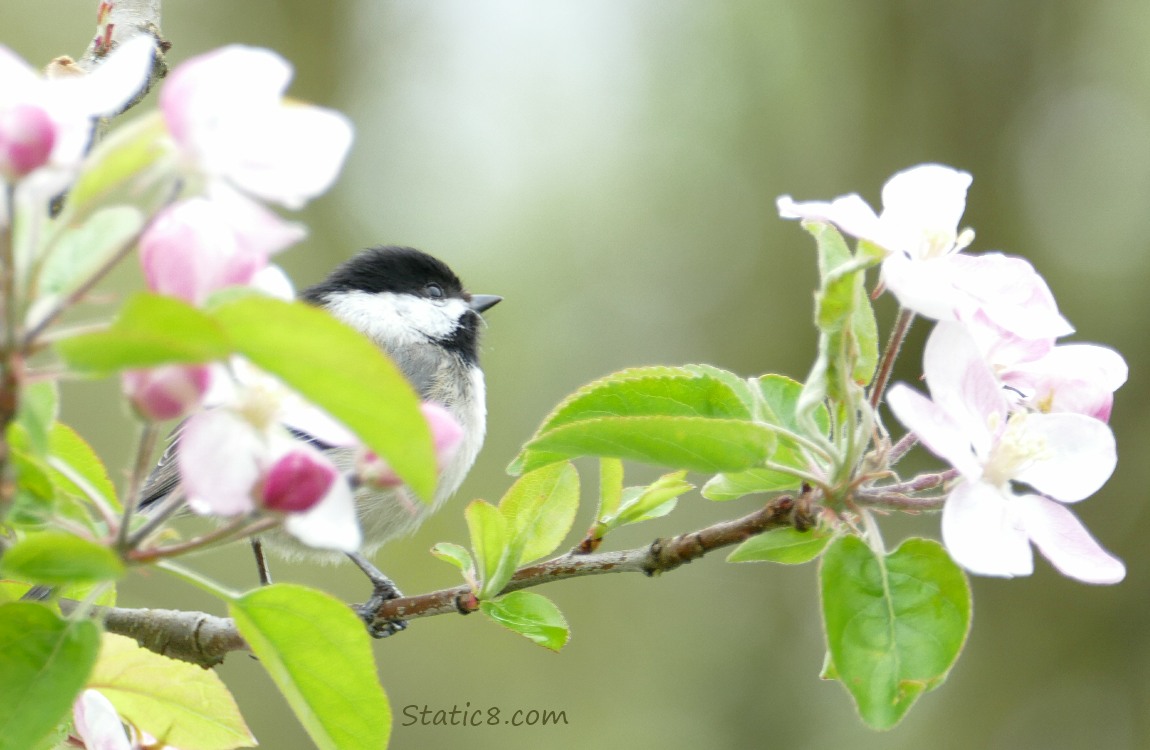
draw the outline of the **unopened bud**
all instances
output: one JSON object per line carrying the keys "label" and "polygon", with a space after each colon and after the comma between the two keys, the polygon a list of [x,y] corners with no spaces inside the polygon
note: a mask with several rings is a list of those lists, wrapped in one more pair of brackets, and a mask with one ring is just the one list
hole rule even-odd
{"label": "unopened bud", "polygon": [[319,453],[311,450],[294,450],[285,454],[274,463],[264,479],[261,494],[263,506],[268,509],[286,513],[299,513],[309,510],[325,497],[338,477],[338,470]]}
{"label": "unopened bud", "polygon": [[16,177],[22,177],[47,163],[56,140],[56,128],[50,117],[41,108],[23,104],[18,104],[0,111],[0,173]]}
{"label": "unopened bud", "polygon": [[158,421],[174,419],[185,416],[198,408],[211,382],[211,368],[207,365],[164,365],[153,368],[125,371],[122,376],[123,389],[138,414],[145,420]]}

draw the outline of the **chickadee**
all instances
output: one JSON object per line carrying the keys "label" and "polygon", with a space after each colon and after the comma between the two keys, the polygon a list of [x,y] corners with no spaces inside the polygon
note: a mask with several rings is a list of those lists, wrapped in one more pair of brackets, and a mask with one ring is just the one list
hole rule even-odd
{"label": "chickadee", "polygon": [[[481,314],[502,300],[499,296],[466,293],[459,278],[442,261],[412,248],[388,246],[366,249],[336,268],[325,280],[303,291],[302,300],[328,310],[334,316],[366,335],[391,357],[422,399],[445,406],[462,428],[463,438],[454,456],[442,468],[430,506],[413,496],[406,487],[382,490],[363,486],[356,488],[355,499],[363,534],[361,552],[347,555],[367,574],[374,587],[372,599],[357,608],[375,637],[389,635],[404,627],[403,621],[372,623],[372,614],[383,601],[401,596],[393,583],[365,558],[389,540],[413,531],[457,490],[471,468],[482,445],[486,427],[485,380],[477,359]],[[253,541],[262,580],[268,582],[261,539],[282,556],[329,562],[343,558],[339,553],[308,548],[280,529]],[[178,446],[178,434],[144,487],[140,508],[145,512],[176,489],[178,478],[174,456]],[[353,450],[334,447],[302,431],[291,429],[295,438],[321,448],[341,470],[353,470],[355,458]]]}

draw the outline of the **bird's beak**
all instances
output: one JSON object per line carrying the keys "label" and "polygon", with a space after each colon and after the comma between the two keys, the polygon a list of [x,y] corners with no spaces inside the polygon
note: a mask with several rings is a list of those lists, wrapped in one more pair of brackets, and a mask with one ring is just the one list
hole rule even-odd
{"label": "bird's beak", "polygon": [[478,313],[482,313],[489,309],[504,299],[501,296],[481,294],[475,294],[470,296],[469,306],[472,310]]}

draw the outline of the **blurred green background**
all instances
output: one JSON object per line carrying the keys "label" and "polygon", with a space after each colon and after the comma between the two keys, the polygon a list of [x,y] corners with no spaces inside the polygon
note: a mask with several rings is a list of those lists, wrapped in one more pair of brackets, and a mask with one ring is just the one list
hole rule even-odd
{"label": "blurred green background", "polygon": [[[1146,495],[1150,480],[1145,286],[1150,279],[1150,6],[1144,2],[727,0],[383,1],[168,0],[163,25],[174,62],[233,41],[274,48],[296,64],[294,96],[342,109],[357,123],[357,142],[338,186],[303,212],[311,237],[281,258],[299,285],[312,282],[360,247],[377,243],[412,244],[447,259],[474,290],[506,296],[490,315],[484,348],[491,414],[487,447],[458,499],[413,538],[387,547],[378,561],[411,594],[455,583],[454,571],[426,554],[434,541],[467,539],[461,509],[469,497],[498,498],[509,482],[502,469],[556,400],[598,375],[636,364],[707,362],[748,375],[771,371],[802,378],[811,360],[812,243],[796,224],[777,219],[774,198],[825,199],[856,190],[876,205],[882,183],[897,170],[929,160],[968,169],[975,177],[964,222],[978,231],[974,249],[1024,254],[1045,275],[1081,340],[1106,342],[1126,355],[1133,375],[1116,400],[1119,470],[1103,491],[1075,509],[1105,545],[1128,562],[1128,579],[1115,587],[1089,587],[1062,578],[1041,561],[1030,579],[974,579],[975,621],[966,650],[945,686],[923,698],[900,727],[882,735],[863,728],[841,686],[817,679],[823,656],[813,566],[726,565],[719,554],[656,580],[620,576],[560,583],[545,589],[570,618],[574,640],[556,656],[478,618],[433,617],[375,648],[396,717],[392,747],[893,748],[1150,748],[1150,666]],[[94,28],[95,0],[2,0],[0,41],[40,65],[60,53],[78,54]],[[263,748],[307,748],[308,741],[254,660],[234,654],[222,670]],[[127,456],[134,429],[104,383],[69,386],[67,414],[117,466]],[[450,708],[564,710],[566,726],[401,727],[403,707]],[[752,509],[754,497],[719,506],[692,495],[671,518],[620,533],[613,545],[630,546]],[[122,588],[125,605],[221,608],[169,579],[136,576]],[[280,565],[278,578],[317,584],[351,601],[367,593],[357,571]],[[236,547],[198,560],[204,570],[240,587],[253,581],[246,548]],[[938,536],[936,516],[889,523],[888,545],[909,532]],[[925,325],[919,324],[901,364],[900,377],[914,379]],[[131,269],[115,280],[123,288],[138,281]],[[588,503],[595,475],[584,471]]]}

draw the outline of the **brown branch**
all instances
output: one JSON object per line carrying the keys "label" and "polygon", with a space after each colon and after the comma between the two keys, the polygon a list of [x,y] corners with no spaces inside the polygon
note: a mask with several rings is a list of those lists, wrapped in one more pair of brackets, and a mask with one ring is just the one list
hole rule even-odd
{"label": "brown branch", "polygon": [[[762,508],[741,518],[721,522],[667,539],[657,539],[648,546],[629,550],[584,554],[572,553],[519,569],[501,594],[567,579],[595,575],[632,572],[652,576],[673,570],[712,551],[736,544],[772,528],[810,523],[795,508],[796,503],[791,497],[782,496],[772,500]],[[248,649],[231,620],[191,611],[93,607],[92,616],[103,620],[108,631],[135,638],[144,647],[165,655],[207,667],[221,663],[229,652]],[[453,613],[467,614],[478,609],[478,603],[468,587],[465,585],[385,602],[375,611],[376,620],[409,619]]]}

